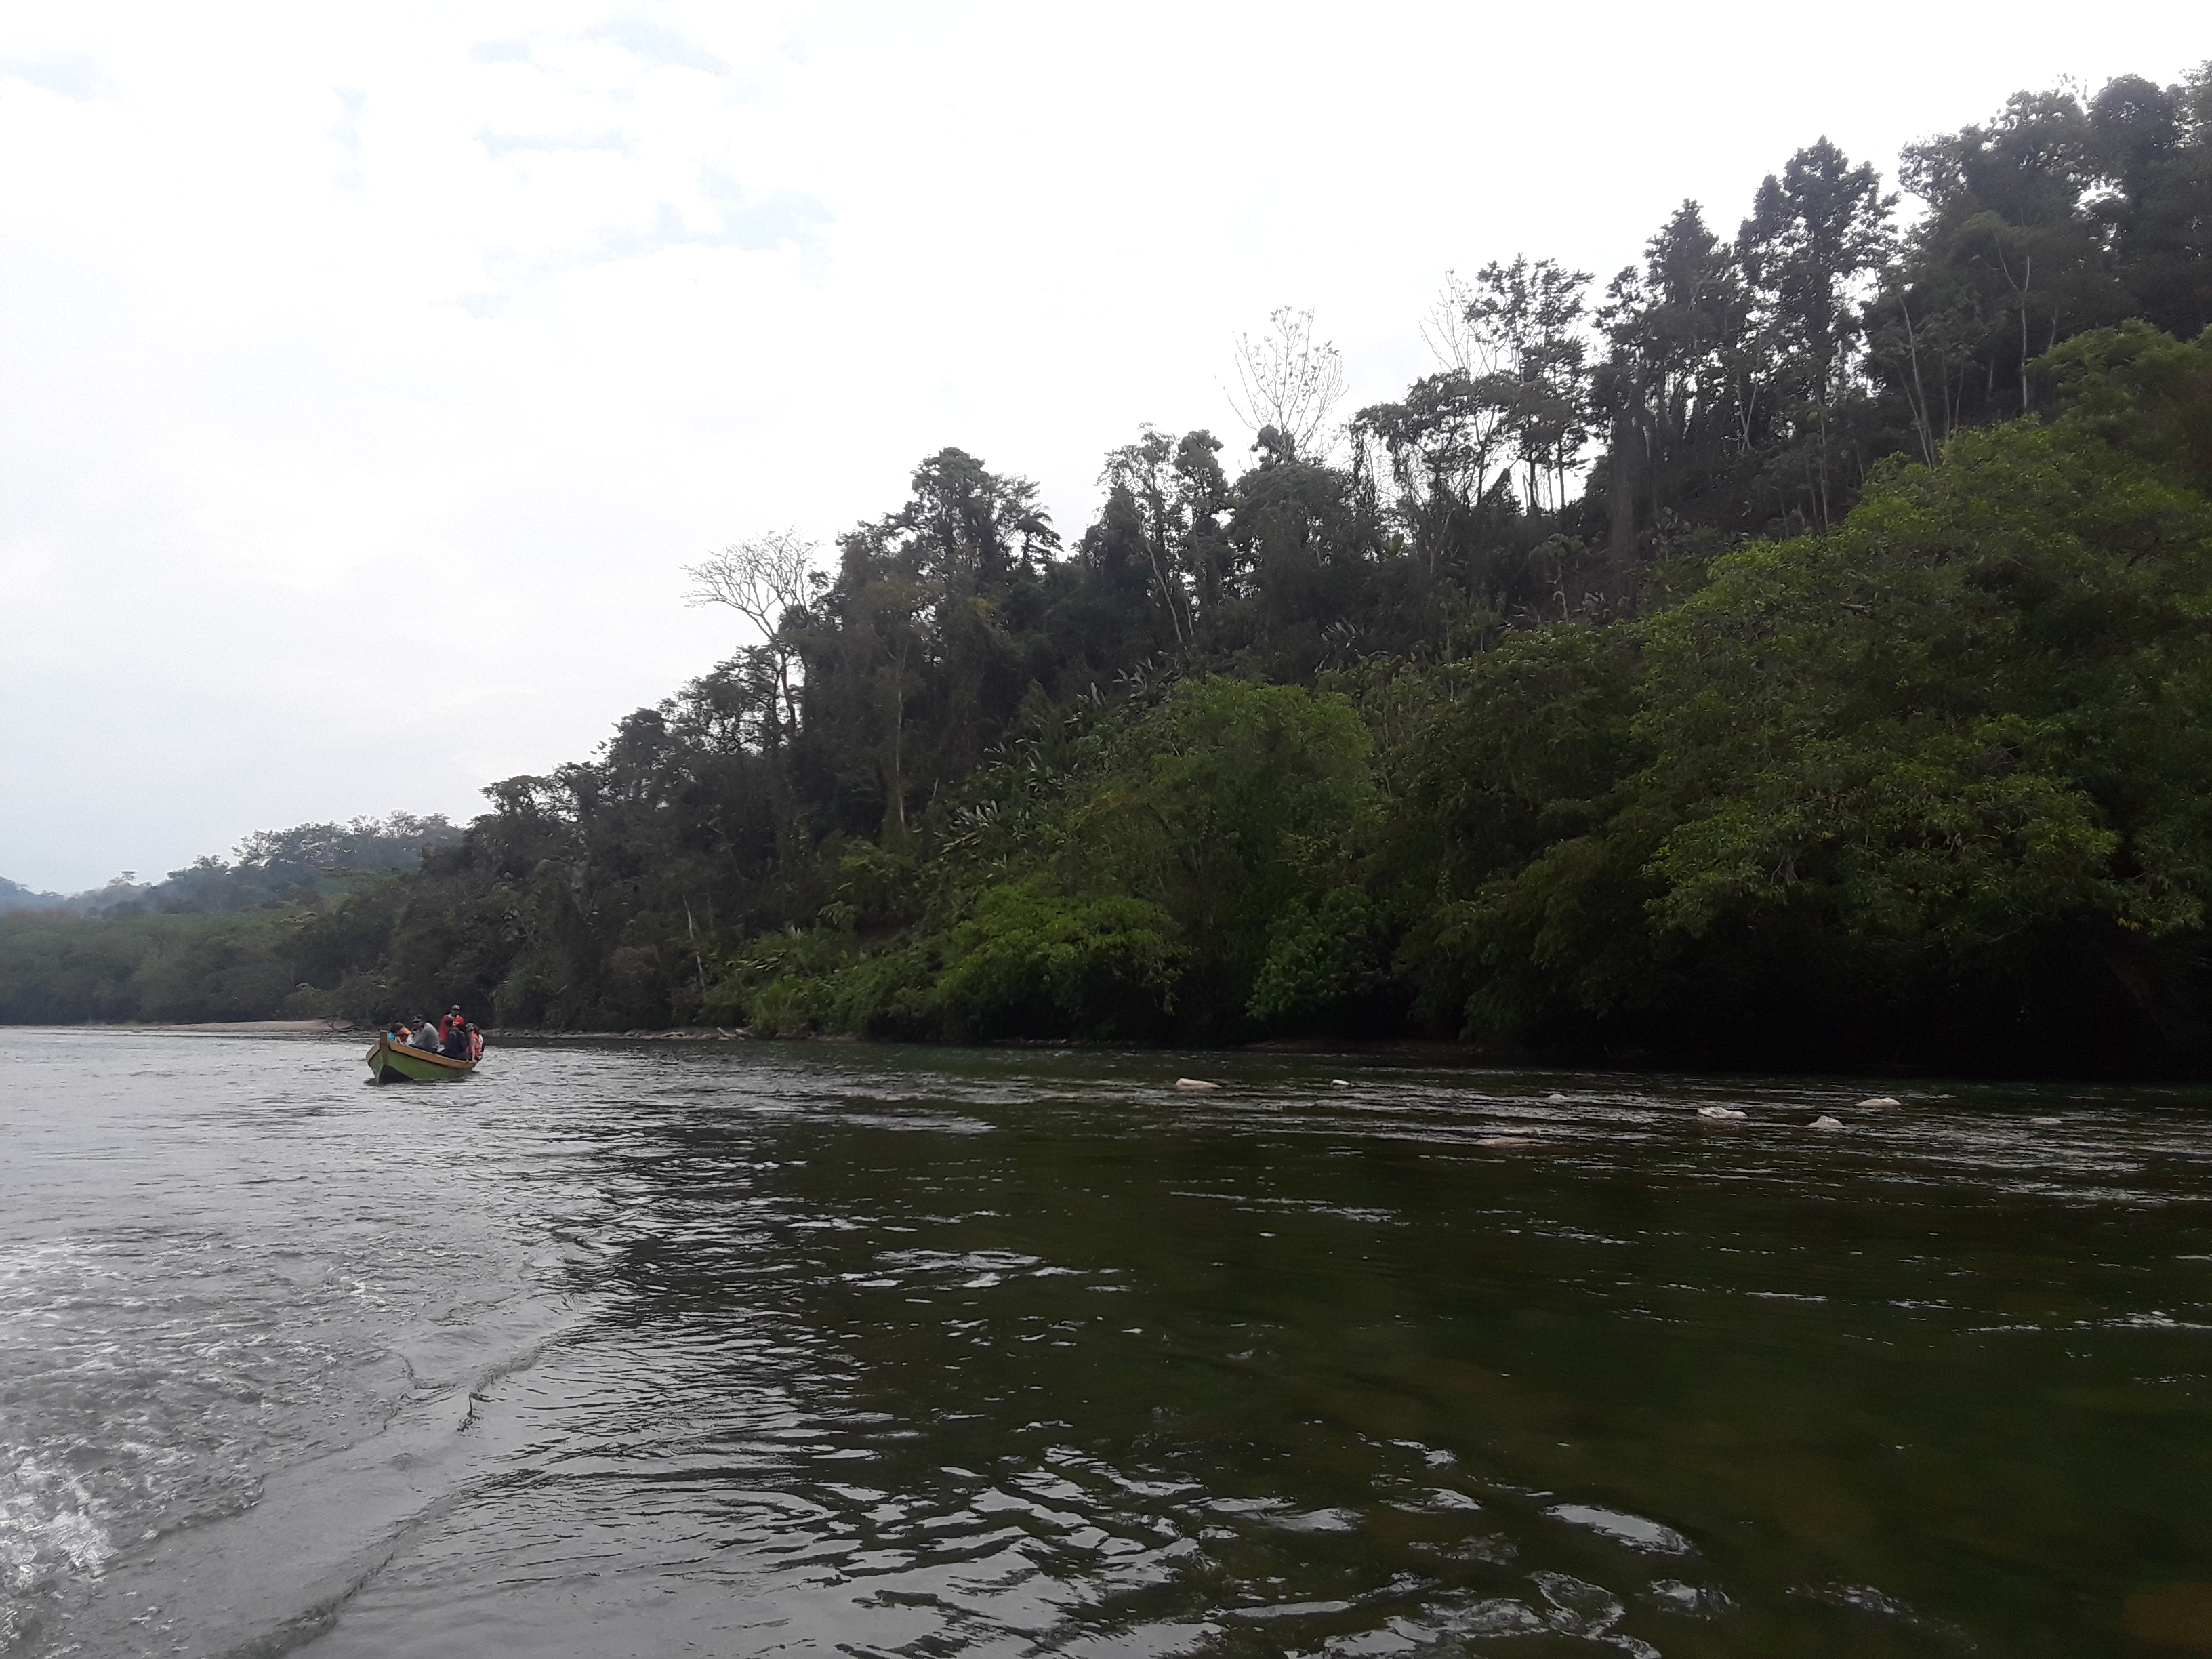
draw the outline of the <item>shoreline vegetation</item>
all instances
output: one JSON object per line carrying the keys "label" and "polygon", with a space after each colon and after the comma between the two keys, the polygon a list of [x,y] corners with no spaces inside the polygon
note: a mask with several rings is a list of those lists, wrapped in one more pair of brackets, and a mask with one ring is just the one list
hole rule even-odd
{"label": "shoreline vegetation", "polygon": [[949,447],[917,465],[906,502],[817,551],[793,532],[757,537],[692,569],[698,598],[737,610],[759,641],[618,727],[590,760],[492,785],[481,817],[302,826],[101,901],[0,891],[0,1022],[379,1020],[460,1002],[488,1030],[625,1033],[720,1028],[769,1036],[1211,1047],[1431,1042],[1518,1059],[1780,1069],[2203,1077],[2212,1066],[2212,64],[2180,82],[2021,94],[1990,119],[1909,147],[1895,176],[1922,209],[1905,229],[1881,174],[1820,140],[1764,181],[1733,237],[1686,201],[1611,281],[1521,257],[1450,280],[1423,329],[1437,365],[1397,398],[1334,416],[1342,368],[1304,313],[1238,348],[1251,446],[1146,428],[1104,459],[1095,519],[1065,539],[1027,483]]}

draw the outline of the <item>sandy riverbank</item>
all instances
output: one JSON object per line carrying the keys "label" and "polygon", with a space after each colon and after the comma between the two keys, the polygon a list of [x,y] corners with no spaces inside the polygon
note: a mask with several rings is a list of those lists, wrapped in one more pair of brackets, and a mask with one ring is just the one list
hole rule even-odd
{"label": "sandy riverbank", "polygon": [[[76,1028],[151,1035],[191,1035],[285,1037],[352,1034],[373,1037],[373,1027],[335,1018],[164,1024],[112,1024]],[[738,1030],[714,1028],[678,1028],[668,1030],[544,1030],[497,1028],[486,1030],[487,1041],[574,1040],[579,1039],[706,1042],[745,1041],[750,1034]]]}
{"label": "sandy riverbank", "polygon": [[307,1019],[173,1024],[123,1024],[96,1025],[80,1028],[153,1035],[206,1035],[276,1036],[324,1036],[367,1030],[349,1021],[314,1018]]}
{"label": "sandy riverbank", "polygon": [[750,1041],[750,1033],[739,1029],[687,1027],[662,1030],[635,1029],[624,1030],[554,1030],[497,1028],[485,1030],[486,1042],[544,1040],[617,1040],[701,1042]]}

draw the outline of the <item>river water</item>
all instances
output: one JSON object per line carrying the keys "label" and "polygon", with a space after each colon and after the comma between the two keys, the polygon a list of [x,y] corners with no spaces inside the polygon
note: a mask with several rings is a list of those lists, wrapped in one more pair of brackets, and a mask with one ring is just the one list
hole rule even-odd
{"label": "river water", "polygon": [[[507,1047],[463,1083],[376,1089],[353,1042],[15,1030],[0,1046],[0,1652],[45,1655],[854,1655],[1798,1656],[2212,1652],[2212,1117],[2201,1091],[1926,1085],[1895,1112],[1855,1109],[1850,1085],[1464,1069],[1310,1057],[580,1043]],[[1194,1070],[1219,1092],[1173,1091]]]}

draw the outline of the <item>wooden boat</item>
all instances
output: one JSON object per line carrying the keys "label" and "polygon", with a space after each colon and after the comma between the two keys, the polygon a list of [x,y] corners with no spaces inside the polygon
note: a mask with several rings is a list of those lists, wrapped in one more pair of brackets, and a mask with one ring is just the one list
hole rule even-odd
{"label": "wooden boat", "polygon": [[387,1036],[380,1036],[377,1043],[365,1057],[374,1081],[380,1084],[410,1081],[440,1081],[466,1075],[475,1068],[477,1061],[449,1058],[410,1046],[393,1044]]}

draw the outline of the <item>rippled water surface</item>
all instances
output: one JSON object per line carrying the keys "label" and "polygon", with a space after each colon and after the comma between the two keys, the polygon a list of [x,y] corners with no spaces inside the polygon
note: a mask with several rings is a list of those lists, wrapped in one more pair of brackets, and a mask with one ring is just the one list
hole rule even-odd
{"label": "rippled water surface", "polygon": [[[464,1083],[370,1087],[356,1042],[15,1030],[0,1048],[0,1652],[41,1654],[577,1655],[2078,1655],[2212,1651],[2212,1103],[2199,1091],[1929,1085],[1896,1112],[1855,1109],[1850,1085],[1473,1071],[1328,1059],[637,1044],[513,1046]],[[1217,1094],[1175,1093],[1188,1071],[1220,1079]]]}

